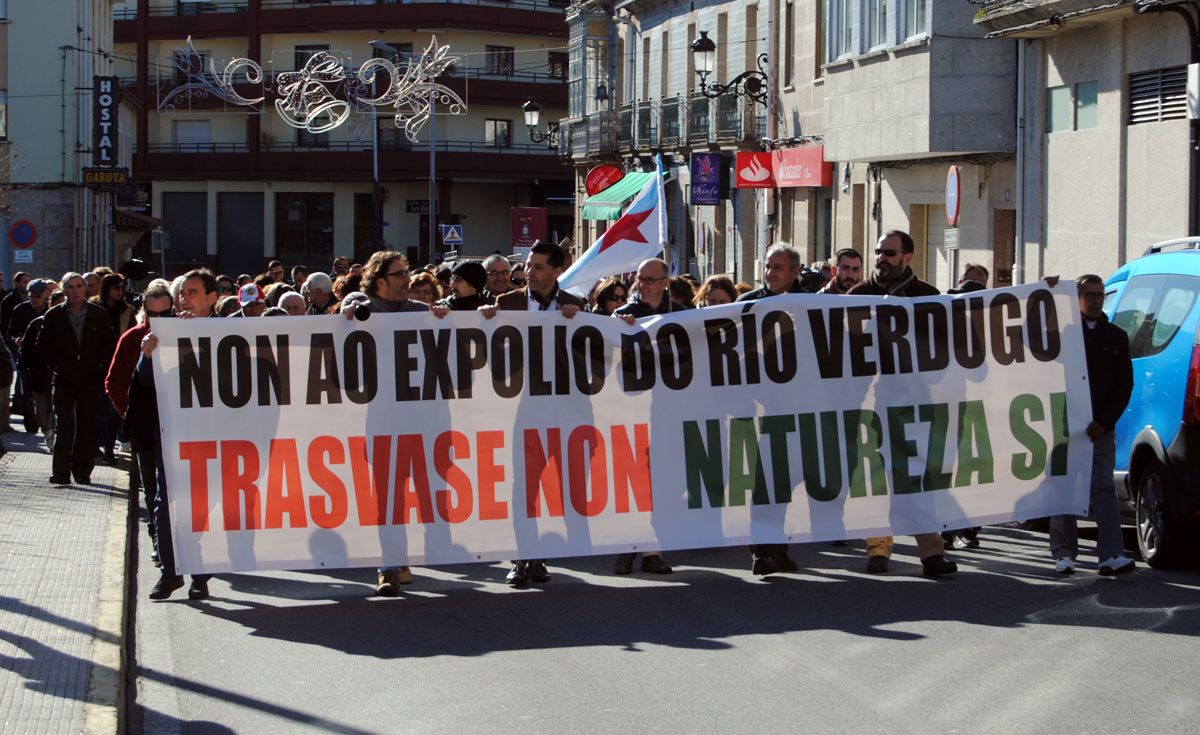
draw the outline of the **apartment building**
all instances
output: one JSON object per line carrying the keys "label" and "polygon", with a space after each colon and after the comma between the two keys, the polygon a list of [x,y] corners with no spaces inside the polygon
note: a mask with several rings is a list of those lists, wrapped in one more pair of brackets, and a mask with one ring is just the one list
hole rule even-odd
{"label": "apartment building", "polygon": [[[969,3],[922,0],[828,0],[823,7],[824,45],[823,55],[824,141],[827,160],[837,161],[833,245],[870,249],[881,233],[896,228],[912,233],[917,249],[912,269],[943,290],[955,284],[963,263],[980,262],[990,268],[994,287],[1012,283],[1016,219],[1015,134],[1016,49],[1012,42],[991,40],[972,22],[977,8]],[[950,165],[959,166],[960,218],[952,229],[946,215],[947,176]]]}
{"label": "apartment building", "polygon": [[998,0],[981,3],[976,23],[987,34],[1016,45],[1020,64],[1020,120],[1018,183],[1022,216],[1019,230],[1029,280],[1047,274],[1074,276],[1086,271],[1107,275],[1155,242],[1189,234],[1189,211],[1195,216],[1198,194],[1188,181],[1195,154],[1189,150],[1188,63],[1198,61],[1184,15],[1198,20],[1195,3],[1157,2],[1088,3],[1076,1],[1007,2]]}
{"label": "apartment building", "polygon": [[[96,167],[129,169],[132,151],[132,111],[114,95],[104,95],[115,130],[107,126],[103,137],[97,135],[96,78],[113,75],[111,0],[83,0],[67,3],[0,1],[0,231],[0,261],[5,271],[20,270],[52,275],[114,262],[117,227],[115,208],[123,193],[111,188],[93,188],[84,184],[84,169]],[[124,221],[123,233],[139,227],[139,223]]]}
{"label": "apartment building", "polygon": [[[513,251],[514,207],[545,211],[543,238],[556,239],[570,233],[573,195],[570,172],[546,141],[534,141],[523,123],[521,105],[531,99],[542,105],[546,119],[560,118],[566,109],[567,34],[563,3],[556,0],[463,0],[458,2],[374,0],[224,0],[216,3],[179,0],[132,0],[116,4],[115,35],[124,91],[138,103],[134,175],[149,188],[153,211],[169,234],[168,266],[171,271],[201,263],[228,273],[260,271],[266,258],[321,267],[340,254],[361,261],[381,244],[405,251],[415,263],[435,262],[451,250],[470,256]],[[438,80],[466,105],[458,110],[439,97],[435,114],[412,141],[394,125],[393,108],[353,105],[346,123],[324,132],[293,128],[277,113],[281,76],[300,72],[314,55],[324,52],[336,58],[342,76],[353,77],[364,62],[379,57],[400,65],[422,54],[434,36],[457,60]],[[260,83],[235,74],[232,88],[247,99],[266,98],[255,106],[235,103],[211,90],[231,59],[250,58],[264,70]],[[462,244],[444,241],[440,228],[429,226],[432,208],[434,225],[460,225]],[[346,82],[324,84],[335,104],[346,99]]]}
{"label": "apartment building", "polygon": [[[760,54],[770,61],[768,2],[689,3],[636,0],[585,0],[572,4],[568,11],[571,39],[569,116],[562,121],[561,152],[574,164],[577,195],[577,244],[581,248],[591,243],[615,217],[614,207],[588,206],[584,185],[589,171],[600,163],[615,163],[629,174],[653,171],[655,154],[663,156],[670,242],[666,256],[675,272],[738,274],[739,279],[754,280],[761,254],[772,238],[767,208],[769,195],[761,189],[738,189],[727,184],[737,153],[758,150],[772,131],[770,119],[775,100],[730,94],[705,96],[690,45],[703,31],[716,45],[714,69],[707,82],[725,84],[747,71],[758,71]],[[692,195],[692,154],[715,154],[723,181],[716,204],[695,204]]]}

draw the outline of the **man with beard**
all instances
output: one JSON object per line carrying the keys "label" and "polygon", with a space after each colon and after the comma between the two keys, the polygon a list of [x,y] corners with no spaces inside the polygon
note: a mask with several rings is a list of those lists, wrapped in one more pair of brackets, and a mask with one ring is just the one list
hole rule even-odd
{"label": "man with beard", "polygon": [[[910,266],[914,256],[915,245],[910,235],[902,231],[894,230],[886,233],[881,237],[875,250],[876,262],[872,277],[847,291],[851,295],[913,297],[939,295],[939,289],[917,278]],[[947,560],[943,553],[944,547],[940,532],[915,535],[924,575],[929,576],[941,576],[955,573],[958,567],[954,562]],[[893,536],[867,538],[868,573],[882,574],[887,572],[894,541]]]}
{"label": "man with beard", "polygon": [[817,292],[823,294],[844,294],[862,281],[862,269],[863,261],[862,254],[851,248],[847,248],[838,251],[835,256],[835,271],[832,278]]}

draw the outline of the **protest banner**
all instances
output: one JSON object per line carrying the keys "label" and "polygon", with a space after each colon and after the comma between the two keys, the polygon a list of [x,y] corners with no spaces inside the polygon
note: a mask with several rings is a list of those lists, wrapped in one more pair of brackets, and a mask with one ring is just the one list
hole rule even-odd
{"label": "protest banner", "polygon": [[934,531],[1061,513],[1087,513],[1091,447],[1084,432],[1091,414],[1075,287],[1038,284],[966,295],[909,299],[789,295],[650,318],[631,327],[614,318],[541,312],[501,312],[487,321],[479,313],[378,314],[363,322],[337,316],[254,319],[154,319],[151,327],[160,340],[153,358],[178,571],[185,573],[451,563],[762,543],[800,542]]}

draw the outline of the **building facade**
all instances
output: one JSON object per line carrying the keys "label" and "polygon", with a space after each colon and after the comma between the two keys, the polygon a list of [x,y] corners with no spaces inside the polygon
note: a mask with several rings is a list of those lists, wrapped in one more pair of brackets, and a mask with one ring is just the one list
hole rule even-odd
{"label": "building facade", "polygon": [[[474,256],[513,251],[513,208],[545,209],[547,238],[562,237],[571,231],[571,175],[548,142],[534,142],[522,120],[521,103],[533,99],[543,106],[545,119],[561,118],[566,106],[567,37],[563,3],[550,0],[292,2],[281,0],[239,0],[217,3],[176,0],[142,0],[118,4],[115,25],[118,57],[131,59],[119,69],[127,93],[139,103],[134,176],[149,189],[153,210],[170,236],[166,257],[169,271],[202,264],[226,273],[259,272],[269,257],[322,268],[336,255],[361,261],[381,245],[400,249],[418,263],[438,261],[449,251]],[[438,79],[465,103],[465,111],[440,103],[414,143],[394,126],[390,107],[353,109],[346,123],[321,134],[288,126],[275,110],[282,75],[301,71],[314,53],[329,52],[351,78],[367,59],[382,58],[401,64],[425,51],[434,35],[459,61]],[[219,80],[228,61],[245,57],[261,65],[265,78],[256,86],[240,75],[234,84],[246,97],[267,96],[258,106],[232,104],[202,89],[191,94],[186,88]],[[430,229],[431,198],[435,225],[461,225],[462,244],[443,242],[440,228]],[[331,96],[344,99],[344,86],[328,84]]]}
{"label": "building facade", "polygon": [[[9,273],[13,269],[56,276],[67,270],[83,269],[114,262],[114,207],[117,193],[83,186],[83,169],[98,164],[129,167],[132,153],[132,111],[122,104],[116,111],[116,133],[104,143],[111,161],[96,161],[95,77],[113,75],[112,0],[83,0],[69,3],[0,2],[0,152],[0,186],[4,187],[0,207],[0,259]],[[16,224],[15,238],[8,234]]]}
{"label": "building facade", "polygon": [[1104,4],[1045,0],[1038,2],[983,2],[976,24],[990,35],[1015,45],[1020,59],[1020,166],[1017,174],[1022,215],[1019,229],[1028,279],[1048,274],[1075,275],[1090,271],[1106,276],[1156,242],[1189,234],[1189,204],[1195,205],[1196,191],[1189,192],[1189,131],[1187,91],[1188,63],[1193,61],[1187,23],[1177,13],[1198,17],[1195,3],[1128,2]]}

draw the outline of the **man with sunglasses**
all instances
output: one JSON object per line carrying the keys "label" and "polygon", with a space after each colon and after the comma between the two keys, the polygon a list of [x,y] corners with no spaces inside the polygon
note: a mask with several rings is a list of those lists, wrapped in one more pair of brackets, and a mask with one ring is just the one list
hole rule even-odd
{"label": "man with sunglasses", "polygon": [[[911,268],[915,247],[914,241],[908,233],[896,229],[884,234],[879,240],[875,250],[876,260],[872,277],[847,291],[851,295],[913,297],[940,295],[940,290],[918,278]],[[924,574],[928,576],[943,576],[957,573],[957,565],[945,557],[943,540],[939,532],[914,535]],[[893,536],[867,538],[867,573],[878,574],[887,573],[894,542]]]}
{"label": "man with sunglasses", "polygon": [[120,336],[105,379],[105,392],[122,421],[120,437],[129,442],[134,462],[131,472],[131,492],[141,487],[147,511],[147,528],[152,544],[151,561],[159,564],[155,518],[156,510],[157,479],[154,448],[158,438],[157,410],[150,401],[154,399],[153,393],[134,383],[134,371],[141,353],[141,341],[150,332],[150,320],[173,316],[172,298],[168,287],[160,282],[152,284],[141,296],[143,319]]}

